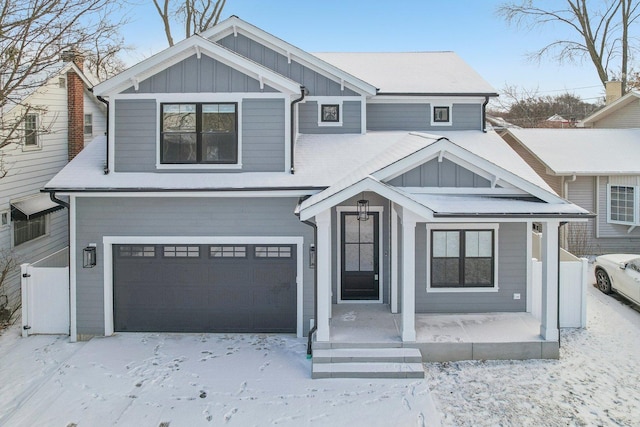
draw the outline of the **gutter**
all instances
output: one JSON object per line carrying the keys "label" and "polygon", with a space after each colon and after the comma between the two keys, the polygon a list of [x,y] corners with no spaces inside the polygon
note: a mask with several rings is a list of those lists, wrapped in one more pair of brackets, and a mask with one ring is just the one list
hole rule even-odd
{"label": "gutter", "polygon": [[577,219],[584,218],[595,218],[596,214],[592,213],[578,214],[573,214],[553,213],[549,214],[539,213],[521,213],[517,214],[499,213],[489,213],[485,214],[473,213],[462,214],[454,213],[433,213],[433,218],[529,218],[527,219],[536,218],[573,218]]}
{"label": "gutter", "polygon": [[313,191],[322,191],[329,187],[256,187],[234,188],[230,187],[224,188],[198,188],[194,189],[184,188],[173,189],[167,188],[149,188],[137,187],[135,188],[91,188],[79,189],[65,188],[45,189],[41,191],[45,192],[80,193],[107,193],[111,192],[116,193],[159,193],[204,192],[216,193],[217,192],[243,192],[260,191],[264,192],[271,191],[300,191],[304,192]]}
{"label": "gutter", "polygon": [[294,113],[295,109],[295,104],[303,101],[308,91],[304,85],[301,85],[300,88],[301,92],[301,96],[291,102],[290,107],[290,173],[293,175],[295,172],[295,163],[294,158],[295,150],[295,146],[294,142],[295,138],[295,117]]}
{"label": "gutter", "polygon": [[62,200],[57,198],[55,195],[55,191],[52,191],[42,190],[42,192],[49,192],[49,194],[51,201],[68,209],[70,209],[70,204]]}

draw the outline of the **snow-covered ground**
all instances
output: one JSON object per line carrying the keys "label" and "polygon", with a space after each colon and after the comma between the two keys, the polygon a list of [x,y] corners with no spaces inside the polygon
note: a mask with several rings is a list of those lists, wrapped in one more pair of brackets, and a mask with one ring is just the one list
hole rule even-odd
{"label": "snow-covered ground", "polygon": [[590,288],[588,292],[588,329],[562,331],[561,359],[557,361],[498,361],[425,364],[426,380],[310,380],[310,363],[305,356],[305,340],[283,335],[167,334],[121,334],[84,343],[69,343],[66,337],[38,336],[22,339],[16,326],[0,335],[0,426],[149,426],[153,427],[303,425],[336,426],[506,426],[638,426],[640,420],[640,313],[614,298]]}

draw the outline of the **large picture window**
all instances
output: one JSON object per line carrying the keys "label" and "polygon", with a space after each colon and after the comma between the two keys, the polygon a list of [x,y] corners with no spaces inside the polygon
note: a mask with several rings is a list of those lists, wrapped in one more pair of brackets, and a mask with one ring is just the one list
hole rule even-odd
{"label": "large picture window", "polygon": [[493,229],[464,229],[460,230],[431,230],[431,245],[430,276],[431,288],[486,288],[495,286],[495,250],[494,245],[495,233]]}
{"label": "large picture window", "polygon": [[608,185],[608,222],[629,225],[636,225],[638,221],[637,216],[637,206],[636,202],[637,196],[637,187],[633,186],[612,185]]}
{"label": "large picture window", "polygon": [[14,246],[17,246],[35,239],[42,236],[46,235],[46,216],[44,215],[33,219],[27,220],[13,220],[14,228]]}
{"label": "large picture window", "polygon": [[166,164],[237,164],[238,158],[237,103],[232,103],[167,103],[161,105],[161,163]]}

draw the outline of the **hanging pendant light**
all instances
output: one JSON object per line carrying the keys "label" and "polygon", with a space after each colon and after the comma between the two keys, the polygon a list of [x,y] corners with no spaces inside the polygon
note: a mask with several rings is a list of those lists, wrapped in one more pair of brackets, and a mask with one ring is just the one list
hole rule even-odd
{"label": "hanging pendant light", "polygon": [[360,221],[367,221],[369,218],[369,201],[366,199],[364,199],[364,192],[361,199],[357,201],[357,212],[358,214],[357,219]]}

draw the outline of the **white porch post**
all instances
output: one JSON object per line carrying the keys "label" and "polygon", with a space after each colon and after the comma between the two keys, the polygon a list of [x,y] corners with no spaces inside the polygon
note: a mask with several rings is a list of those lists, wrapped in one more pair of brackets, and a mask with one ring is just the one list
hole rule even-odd
{"label": "white porch post", "polygon": [[410,213],[403,209],[402,216],[402,229],[403,233],[402,238],[402,306],[402,342],[416,342],[415,319],[415,236],[416,218]]}
{"label": "white porch post", "polygon": [[559,220],[551,220],[542,223],[542,243],[541,247],[542,255],[542,288],[541,311],[541,322],[540,333],[545,340],[555,341],[559,339],[558,318],[558,293],[559,285],[558,281],[559,241],[558,236]]}
{"label": "white porch post", "polygon": [[317,319],[315,319],[317,327],[316,336],[316,340],[320,342],[328,342],[330,338],[329,322],[331,306],[331,222],[330,208],[316,215],[315,217],[317,229],[316,254],[317,284]]}
{"label": "white porch post", "polygon": [[395,204],[392,204],[391,213],[391,279],[390,292],[391,312],[395,314],[398,313],[398,235],[399,230],[398,223],[398,214],[395,208]]}

